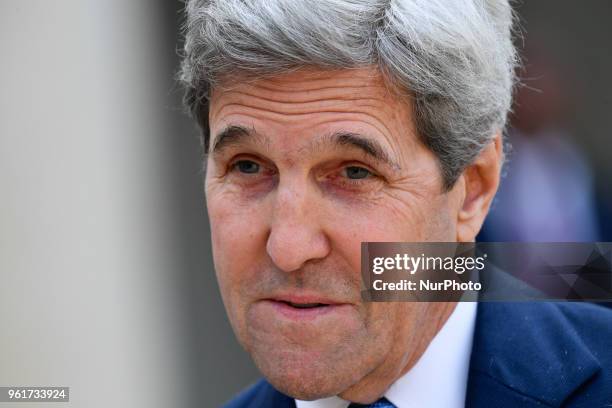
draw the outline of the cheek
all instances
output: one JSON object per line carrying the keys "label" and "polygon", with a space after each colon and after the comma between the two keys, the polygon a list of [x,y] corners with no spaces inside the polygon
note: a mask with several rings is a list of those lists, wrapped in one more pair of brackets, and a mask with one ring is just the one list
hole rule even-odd
{"label": "cheek", "polygon": [[245,289],[242,282],[250,280],[249,274],[254,274],[256,269],[252,266],[260,264],[260,259],[265,253],[265,246],[266,226],[264,213],[261,207],[255,204],[248,206],[241,205],[232,195],[210,188],[207,192],[207,204],[210,226],[214,265],[221,293],[229,315],[231,319],[235,319],[236,314],[243,315],[247,296],[241,291]]}
{"label": "cheek", "polygon": [[452,240],[454,236],[451,232],[454,228],[452,213],[453,213],[452,204],[446,194],[425,194],[417,196],[403,192],[388,200],[387,204],[381,206],[381,210],[374,215],[377,219],[377,223],[382,226],[382,241],[424,242]]}
{"label": "cheek", "polygon": [[433,199],[418,201],[414,199],[390,197],[386,200],[380,200],[370,205],[345,206],[337,205],[332,209],[328,209],[335,215],[328,219],[327,231],[337,248],[351,264],[352,270],[360,271],[361,265],[361,242],[417,242],[436,241],[443,242],[455,240],[455,226],[452,221],[451,210],[444,195]]}
{"label": "cheek", "polygon": [[[233,265],[241,258],[249,257],[255,250],[265,233],[265,210],[261,202],[257,200],[251,200],[247,202],[232,188],[215,181],[208,181],[206,187],[206,200],[210,225],[213,252],[218,255],[215,264],[222,267],[224,262]],[[242,254],[236,258],[235,254]]]}
{"label": "cheek", "polygon": [[[327,205],[331,208],[326,208],[324,214],[323,227],[332,245],[332,252],[335,257],[342,259],[351,275],[356,290],[362,290],[361,261],[361,242],[390,241],[401,241],[402,237],[389,227],[393,224],[383,217],[379,218],[379,210],[367,208],[360,206],[346,206],[328,201]],[[360,298],[361,294],[355,295]]]}

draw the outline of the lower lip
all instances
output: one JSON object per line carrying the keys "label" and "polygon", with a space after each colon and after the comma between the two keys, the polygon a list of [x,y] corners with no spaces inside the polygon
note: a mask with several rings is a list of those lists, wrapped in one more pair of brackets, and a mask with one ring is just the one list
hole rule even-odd
{"label": "lower lip", "polygon": [[347,312],[349,309],[349,305],[345,304],[337,304],[308,308],[296,308],[284,302],[272,300],[263,300],[262,302],[273,309],[273,311],[291,320],[311,320],[340,313]]}

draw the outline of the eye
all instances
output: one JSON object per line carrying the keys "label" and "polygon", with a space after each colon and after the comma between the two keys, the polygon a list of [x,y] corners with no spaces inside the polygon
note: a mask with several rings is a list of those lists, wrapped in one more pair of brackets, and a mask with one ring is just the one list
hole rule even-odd
{"label": "eye", "polygon": [[347,178],[352,179],[364,179],[370,176],[372,176],[372,173],[367,169],[363,167],[355,166],[349,166],[345,167],[344,172]]}
{"label": "eye", "polygon": [[253,161],[249,160],[238,160],[234,165],[235,168],[238,169],[241,173],[252,174],[258,173],[260,169],[260,165],[257,163]]}

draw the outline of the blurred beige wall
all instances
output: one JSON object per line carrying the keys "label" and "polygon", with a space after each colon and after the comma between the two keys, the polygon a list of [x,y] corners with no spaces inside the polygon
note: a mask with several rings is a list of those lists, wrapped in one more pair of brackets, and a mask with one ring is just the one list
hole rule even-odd
{"label": "blurred beige wall", "polygon": [[71,407],[186,407],[187,384],[183,367],[179,300],[172,274],[177,262],[171,229],[168,164],[162,141],[166,130],[157,103],[168,90],[168,73],[161,68],[158,43],[164,40],[160,10],[147,1],[91,0],[26,1],[2,0],[0,8],[0,386],[54,385],[71,387]]}

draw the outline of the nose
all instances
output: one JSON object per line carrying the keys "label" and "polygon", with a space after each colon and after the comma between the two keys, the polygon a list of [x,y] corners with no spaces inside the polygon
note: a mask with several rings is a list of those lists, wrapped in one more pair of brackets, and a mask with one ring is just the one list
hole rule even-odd
{"label": "nose", "polygon": [[267,253],[278,268],[286,272],[296,271],[309,261],[323,259],[329,254],[331,245],[321,224],[322,218],[320,199],[315,191],[310,191],[307,184],[298,185],[283,184],[279,184],[275,195],[269,235],[266,247]]}

